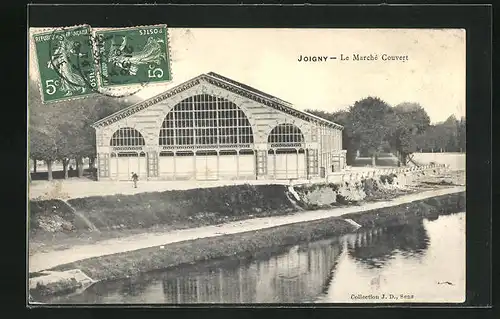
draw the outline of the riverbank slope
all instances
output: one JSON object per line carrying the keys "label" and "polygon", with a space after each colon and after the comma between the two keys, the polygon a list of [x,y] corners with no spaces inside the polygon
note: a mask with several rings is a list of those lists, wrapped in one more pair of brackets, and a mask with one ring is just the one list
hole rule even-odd
{"label": "riverbank slope", "polygon": [[[238,255],[252,255],[264,249],[271,251],[278,251],[284,247],[306,241],[312,241],[374,227],[398,225],[412,222],[416,218],[436,219],[440,215],[465,211],[465,189],[460,186],[404,196],[388,202],[372,203],[348,209],[335,209],[327,211],[304,212],[293,216],[272,217],[283,219],[275,224],[259,224],[259,219],[245,221],[237,225],[223,225],[218,233],[215,226],[197,229],[190,239],[187,233],[179,233],[161,237],[149,236],[142,237],[142,244],[148,247],[80,260],[51,268],[50,271],[58,274],[77,269],[96,281],[116,279],[133,276],[145,272],[222,257]],[[121,242],[123,248],[139,248],[141,239],[136,239],[127,243]],[[118,247],[112,247],[108,245],[94,245],[94,252],[98,249],[101,254],[112,248],[116,253]],[[63,258],[53,262],[62,263],[69,254],[62,254],[58,257],[54,254],[51,259]]]}
{"label": "riverbank slope", "polygon": [[[30,249],[29,266],[31,274],[44,270],[70,270],[74,267],[83,269],[85,274],[90,274],[100,280],[115,278],[183,263],[225,256],[267,247],[281,247],[284,243],[321,238],[326,235],[339,234],[381,223],[404,222],[408,216],[435,217],[438,212],[459,209],[465,201],[465,186],[449,187],[461,181],[461,175],[428,171],[416,176],[383,175],[376,179],[372,178],[339,184],[310,184],[290,186],[280,185],[247,185],[201,189],[179,192],[161,192],[136,194],[131,196],[119,195],[76,199],[67,201],[55,199],[51,200],[33,201],[30,219]],[[72,240],[76,243],[62,248],[55,246],[36,251],[36,245],[62,240]],[[385,213],[382,209],[390,209],[407,203],[406,211]],[[460,194],[450,207],[450,200],[443,197]],[[370,218],[357,220],[361,216],[371,212]],[[176,245],[186,246],[179,251],[172,248]],[[95,241],[87,245],[85,237]],[[122,238],[113,238],[113,231]],[[222,238],[228,236],[237,236],[226,239],[227,243]],[[53,277],[63,273],[54,272]],[[425,203],[411,206],[420,201]],[[440,200],[432,200],[436,195]]]}
{"label": "riverbank slope", "polygon": [[464,175],[444,172],[434,173],[432,169],[427,171],[414,173],[414,176],[401,176],[383,175],[358,181],[335,184],[302,184],[291,187],[284,185],[235,185],[219,187],[141,193],[126,195],[122,194],[66,199],[29,200],[29,256],[37,254],[71,249],[76,246],[92,244],[115,238],[126,238],[131,236],[149,233],[165,233],[177,230],[224,224],[249,219],[295,214],[301,211],[347,207],[364,203],[390,199],[399,196],[454,185],[463,185]]}

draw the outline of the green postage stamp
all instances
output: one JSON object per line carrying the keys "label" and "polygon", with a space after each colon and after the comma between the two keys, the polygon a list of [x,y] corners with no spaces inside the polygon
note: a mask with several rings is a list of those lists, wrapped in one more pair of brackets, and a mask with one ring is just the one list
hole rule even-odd
{"label": "green postage stamp", "polygon": [[[142,26],[127,28],[97,29],[93,30],[88,24],[65,28],[59,28],[33,35],[34,47],[38,64],[40,88],[43,103],[73,99],[94,94],[101,94],[116,97],[116,94],[129,95],[134,93],[125,92],[130,89],[134,92],[148,84],[168,82],[172,80],[167,25]],[[110,94],[117,89],[118,93]]]}
{"label": "green postage stamp", "polygon": [[91,36],[91,27],[86,25],[56,29],[52,31],[33,35],[36,51],[40,80],[41,95],[44,103],[69,99],[92,94],[96,92],[98,86],[93,55]]}
{"label": "green postage stamp", "polygon": [[168,37],[166,25],[159,25],[155,26],[145,26],[129,28],[104,30],[95,32],[96,57],[98,68],[99,84],[104,88],[108,87],[123,86],[152,83],[166,82],[171,80],[171,70],[170,65]]}

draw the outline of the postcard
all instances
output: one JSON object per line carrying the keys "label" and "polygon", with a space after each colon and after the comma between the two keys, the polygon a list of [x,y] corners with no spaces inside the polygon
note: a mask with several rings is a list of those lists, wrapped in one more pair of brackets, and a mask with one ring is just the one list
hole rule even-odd
{"label": "postcard", "polygon": [[466,30],[454,29],[175,28],[165,24],[108,27],[88,24],[29,29],[28,85],[29,223],[29,304],[214,304],[463,303],[466,297],[465,208],[466,109]]}

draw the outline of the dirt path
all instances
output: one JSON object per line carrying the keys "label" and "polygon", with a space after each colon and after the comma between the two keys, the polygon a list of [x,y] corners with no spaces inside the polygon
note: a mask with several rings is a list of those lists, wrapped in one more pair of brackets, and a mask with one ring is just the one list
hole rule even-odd
{"label": "dirt path", "polygon": [[350,213],[362,212],[368,210],[399,205],[408,202],[464,191],[464,186],[438,189],[402,196],[392,200],[370,203],[364,205],[325,210],[301,212],[293,215],[258,218],[218,225],[179,230],[163,233],[147,233],[102,241],[95,244],[74,246],[67,250],[61,251],[54,251],[37,253],[29,257],[29,271],[33,272],[48,269],[60,265],[84,259],[119,253],[168,244],[177,242],[243,232],[252,231],[283,225],[340,216]]}
{"label": "dirt path", "polygon": [[[122,181],[101,181],[97,182],[86,179],[71,178],[67,180],[41,181],[33,181],[29,186],[29,190],[28,194],[30,199],[70,199],[94,196],[102,196],[120,194],[129,195],[146,192],[159,192],[173,190],[182,190],[238,185],[246,184],[255,185],[268,185],[273,184],[290,185],[290,180],[245,180],[227,181],[223,180],[211,181],[139,181],[138,188],[134,188],[132,182]],[[375,168],[371,167],[351,167],[340,173],[334,173],[327,181],[332,182],[336,180],[341,180],[342,175],[348,177],[352,174],[359,174],[376,171],[386,174],[390,170],[398,169],[397,167],[389,166],[379,166]],[[325,183],[325,179],[318,178],[311,180],[294,180],[293,184]]]}
{"label": "dirt path", "polygon": [[[67,180],[56,180],[51,182],[43,181],[33,181],[29,187],[29,199],[52,199],[56,198],[63,199],[69,199],[96,196],[102,196],[120,194],[129,195],[146,192],[159,192],[173,190],[185,190],[199,188],[206,188],[247,184],[256,185],[282,184],[288,185],[289,181],[262,180],[240,181],[226,181],[222,180],[218,181],[139,181],[138,188],[134,188],[132,182],[120,181],[101,181],[97,182],[88,180],[72,178]],[[305,183],[310,181],[300,180],[295,183]]]}

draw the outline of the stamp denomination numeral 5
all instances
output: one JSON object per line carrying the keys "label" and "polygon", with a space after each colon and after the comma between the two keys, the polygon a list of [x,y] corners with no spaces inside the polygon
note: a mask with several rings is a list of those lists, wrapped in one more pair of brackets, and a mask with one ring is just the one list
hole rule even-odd
{"label": "stamp denomination numeral 5", "polygon": [[151,78],[162,78],[164,73],[162,69],[158,67],[156,68],[155,69],[153,65],[150,65],[148,71],[148,77]]}
{"label": "stamp denomination numeral 5", "polygon": [[39,81],[39,86],[41,90],[43,103],[73,99],[94,94],[95,92],[90,83],[90,80],[85,77],[87,71],[95,71],[95,63],[92,52],[92,42],[90,38],[91,28],[89,25],[82,25],[68,28],[57,28],[39,35],[35,36],[35,44],[36,56],[38,61]]}
{"label": "stamp denomination numeral 5", "polygon": [[59,85],[59,80],[58,80],[50,79],[52,80],[47,80],[45,81],[46,91],[47,94],[52,95],[57,92],[57,87],[55,87]]}

